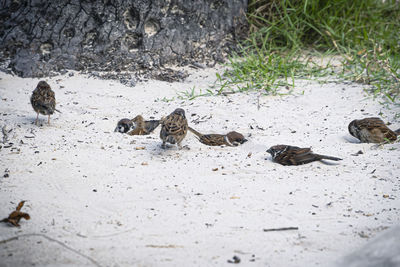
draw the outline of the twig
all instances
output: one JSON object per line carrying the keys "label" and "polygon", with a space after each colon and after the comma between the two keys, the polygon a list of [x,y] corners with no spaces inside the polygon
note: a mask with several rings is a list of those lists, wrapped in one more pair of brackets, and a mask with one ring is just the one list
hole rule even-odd
{"label": "twig", "polygon": [[237,92],[232,91],[228,91],[226,92],[222,92],[222,95],[226,96],[229,95],[237,93]]}
{"label": "twig", "polygon": [[260,101],[261,93],[259,93],[257,97],[257,109],[260,110]]}
{"label": "twig", "polygon": [[297,230],[300,228],[297,227],[285,227],[281,228],[277,228],[263,229],[264,232],[279,231]]}
{"label": "twig", "polygon": [[207,67],[202,64],[198,62],[191,62],[193,63],[189,66],[191,67],[199,69],[204,69]]}
{"label": "twig", "polygon": [[22,237],[24,237],[37,236],[42,237],[52,242],[54,242],[67,249],[85,258],[91,262],[96,266],[101,267],[101,265],[96,261],[90,257],[86,255],[85,255],[78,251],[66,245],[60,241],[59,241],[48,236],[43,234],[39,234],[33,233],[31,234],[24,234],[17,236],[12,237],[8,239],[2,240],[0,240],[0,244],[4,244],[11,241],[16,240],[17,240]]}
{"label": "twig", "polygon": [[8,141],[8,133],[6,127],[6,125],[5,125],[2,127],[3,141],[2,140],[3,144],[7,143]]}

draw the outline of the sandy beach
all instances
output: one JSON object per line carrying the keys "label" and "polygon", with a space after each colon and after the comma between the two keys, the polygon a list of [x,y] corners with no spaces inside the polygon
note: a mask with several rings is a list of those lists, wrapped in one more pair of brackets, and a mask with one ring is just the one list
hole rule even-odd
{"label": "sandy beach", "polygon": [[[266,96],[251,92],[197,98],[190,100],[177,98],[178,93],[192,88],[205,90],[215,81],[217,69],[190,70],[189,77],[182,83],[151,81],[137,83],[135,87],[126,86],[117,81],[98,79],[74,72],[45,79],[55,91],[59,113],[54,114],[48,126],[46,116],[40,116],[40,126],[34,125],[36,115],[29,102],[30,95],[40,79],[21,78],[0,72],[0,124],[7,132],[7,139],[0,138],[0,219],[9,215],[21,200],[27,200],[22,210],[30,214],[31,220],[22,220],[20,229],[0,223],[0,266],[231,266],[235,255],[243,266],[333,266],[338,260],[365,244],[372,238],[398,223],[400,218],[400,143],[375,147],[371,144],[361,144],[348,133],[347,126],[354,119],[379,116],[394,130],[400,127],[396,114],[400,113],[399,107],[391,104],[382,105],[364,92],[365,86],[356,83],[297,81],[292,93],[279,96]],[[238,147],[208,147],[198,142],[190,132],[182,143],[190,149],[160,149],[159,127],[149,136],[130,136],[113,132],[118,120],[142,114],[147,119],[164,117],[178,107],[184,108],[190,126],[203,133],[226,133],[233,130],[243,133],[249,141]],[[282,166],[273,162],[266,150],[277,143],[312,148],[314,152],[343,158],[341,162],[315,163],[299,166]],[[267,232],[263,229],[297,226],[297,230]]]}

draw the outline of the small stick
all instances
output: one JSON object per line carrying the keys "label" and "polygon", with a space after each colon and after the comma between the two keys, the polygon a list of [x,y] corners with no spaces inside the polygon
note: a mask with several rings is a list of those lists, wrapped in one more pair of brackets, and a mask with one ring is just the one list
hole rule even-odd
{"label": "small stick", "polygon": [[226,92],[222,92],[222,95],[226,96],[229,95],[237,93],[233,91],[230,91]]}
{"label": "small stick", "polygon": [[8,136],[8,132],[6,128],[6,125],[5,125],[2,127],[3,141],[2,140],[3,144],[7,143],[9,139]]}
{"label": "small stick", "polygon": [[297,230],[300,228],[296,227],[284,227],[282,228],[277,228],[263,229],[264,232],[279,231],[295,230]]}

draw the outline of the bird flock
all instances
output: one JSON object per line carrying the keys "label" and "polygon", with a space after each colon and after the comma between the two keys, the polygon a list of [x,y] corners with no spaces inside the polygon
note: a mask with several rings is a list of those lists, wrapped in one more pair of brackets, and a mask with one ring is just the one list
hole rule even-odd
{"label": "bird flock", "polygon": [[[168,146],[167,142],[172,145],[177,145],[179,149],[182,149],[182,142],[186,136],[188,131],[192,132],[202,144],[209,146],[224,146],[235,147],[244,143],[248,140],[240,133],[233,131],[226,134],[202,134],[189,126],[185,115],[185,111],[181,108],[177,108],[169,115],[158,120],[145,120],[140,114],[133,119],[124,118],[119,121],[114,131],[131,135],[147,135],[151,133],[161,124],[160,137],[162,141],[161,147],[165,150]],[[374,117],[357,120],[353,120],[348,126],[349,133],[358,139],[363,143],[387,143],[396,141],[400,133],[400,129],[393,131],[379,118]],[[296,146],[286,145],[276,145],[271,147],[266,152],[272,155],[272,160],[282,165],[301,165],[315,161],[328,160],[338,161],[342,158],[313,153],[311,148],[301,148]],[[48,115],[48,124],[50,124],[50,117],[55,111],[60,112],[56,108],[55,94],[48,83],[44,81],[40,81],[32,93],[30,101],[34,110],[37,114],[35,123],[37,126],[39,114]]]}

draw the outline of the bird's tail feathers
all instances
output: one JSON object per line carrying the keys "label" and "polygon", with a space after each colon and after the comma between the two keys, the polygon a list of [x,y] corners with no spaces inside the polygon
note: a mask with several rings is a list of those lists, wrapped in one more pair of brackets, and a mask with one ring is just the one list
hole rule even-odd
{"label": "bird's tail feathers", "polygon": [[188,127],[189,132],[190,131],[198,137],[200,138],[202,135],[203,137],[203,135],[189,126]]}
{"label": "bird's tail feathers", "polygon": [[160,120],[148,120],[150,121],[145,121],[145,127],[146,129],[149,133],[156,129],[159,125],[160,124]]}
{"label": "bird's tail feathers", "polygon": [[324,159],[336,161],[343,160],[340,158],[331,156],[316,154],[317,155],[321,158],[319,159]]}

